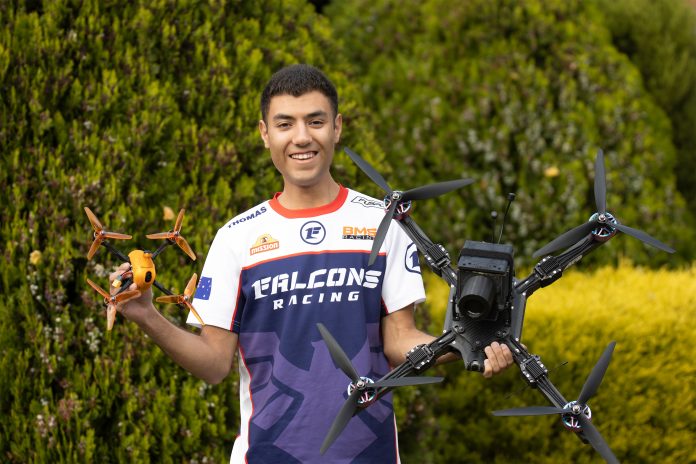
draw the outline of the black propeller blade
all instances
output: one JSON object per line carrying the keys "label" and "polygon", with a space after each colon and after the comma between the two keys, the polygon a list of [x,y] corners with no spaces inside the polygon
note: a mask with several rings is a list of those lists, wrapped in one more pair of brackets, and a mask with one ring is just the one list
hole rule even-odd
{"label": "black propeller blade", "polygon": [[384,379],[373,382],[366,382],[360,377],[347,356],[338,343],[328,330],[322,323],[318,323],[317,327],[326,344],[332,358],[342,371],[349,377],[354,388],[341,408],[323,442],[320,451],[322,456],[344,429],[352,417],[357,412],[360,397],[366,389],[387,388],[435,383],[443,381],[443,377],[405,377]]}
{"label": "black propeller blade", "polygon": [[603,379],[611,359],[616,342],[612,341],[607,347],[600,358],[591,371],[578,397],[578,403],[585,405],[590,398],[594,396]]}
{"label": "black propeller blade", "polygon": [[389,195],[391,202],[384,218],[380,224],[375,237],[368,263],[371,266],[374,262],[379,252],[380,247],[383,242],[392,219],[396,215],[396,210],[399,204],[414,200],[420,200],[433,198],[470,184],[475,181],[472,179],[461,179],[431,184],[404,191],[394,191],[380,174],[368,163],[356,153],[344,146],[344,150],[348,155],[360,168],[366,175]]}
{"label": "black propeller blade", "polygon": [[577,416],[581,424],[583,432],[591,445],[605,460],[608,464],[619,464],[618,460],[613,453],[604,439],[591,421],[583,414]]}
{"label": "black propeller blade", "polygon": [[582,432],[594,449],[609,463],[615,463],[619,462],[599,432],[589,419],[584,413],[587,401],[595,394],[602,381],[612,357],[616,342],[610,342],[588,376],[577,400],[571,403],[566,408],[536,406],[495,411],[491,414],[498,416],[532,416],[558,414],[572,414],[580,423]]}
{"label": "black propeller blade", "polygon": [[588,222],[572,229],[564,233],[535,252],[532,256],[537,257],[551,253],[560,249],[567,248],[573,245],[585,237],[596,228],[604,226],[618,230],[642,241],[647,244],[672,254],[675,250],[642,231],[626,226],[615,221],[613,217],[606,212],[606,179],[603,150],[599,149],[595,162],[594,194],[597,214]]}

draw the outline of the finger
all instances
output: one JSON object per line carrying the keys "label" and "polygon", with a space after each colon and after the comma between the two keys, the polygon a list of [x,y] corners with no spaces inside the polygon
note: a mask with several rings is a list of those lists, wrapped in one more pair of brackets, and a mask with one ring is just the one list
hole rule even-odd
{"label": "finger", "polygon": [[491,370],[491,374],[495,374],[499,372],[500,368],[498,362],[498,360],[492,345],[484,347],[484,351],[487,357],[487,358],[484,362],[484,369],[487,360],[489,366]]}
{"label": "finger", "polygon": [[486,378],[491,378],[493,374],[493,372],[490,361],[489,359],[485,359],[484,362],[484,369],[483,376]]}
{"label": "finger", "polygon": [[115,269],[109,276],[109,281],[111,282],[128,270],[130,270],[130,264],[126,262],[124,262],[116,268]]}
{"label": "finger", "polygon": [[511,349],[505,344],[501,344],[501,349],[505,362],[505,366],[507,367],[513,364],[514,360]]}
{"label": "finger", "polygon": [[507,363],[500,344],[495,341],[490,344],[491,351],[493,352],[494,360],[496,360],[492,362],[494,370],[494,373],[497,373],[506,367]]}

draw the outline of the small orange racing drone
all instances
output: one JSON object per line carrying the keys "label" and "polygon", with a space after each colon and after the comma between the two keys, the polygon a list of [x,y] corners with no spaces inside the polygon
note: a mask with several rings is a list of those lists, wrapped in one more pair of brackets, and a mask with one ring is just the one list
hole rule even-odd
{"label": "small orange racing drone", "polygon": [[[112,286],[119,289],[116,293],[112,294],[106,291],[87,277],[87,283],[102,296],[107,307],[107,330],[111,330],[115,321],[116,313],[116,306],[120,303],[129,299],[148,289],[153,285],[167,295],[156,298],[156,302],[172,303],[189,309],[200,323],[204,325],[203,321],[191,303],[192,297],[196,288],[197,274],[193,274],[182,295],[175,295],[155,280],[156,274],[154,259],[165,249],[170,245],[177,244],[192,260],[196,261],[196,255],[180,232],[185,210],[181,208],[173,230],[166,232],[145,235],[149,239],[167,239],[155,252],[139,250],[133,250],[126,256],[109,243],[108,239],[128,240],[133,237],[130,235],[106,231],[96,216],[89,208],[84,208],[94,230],[94,240],[86,257],[91,260],[101,244],[119,259],[130,264],[130,269],[121,274],[112,282]],[[137,285],[137,290],[127,290],[133,282]]]}

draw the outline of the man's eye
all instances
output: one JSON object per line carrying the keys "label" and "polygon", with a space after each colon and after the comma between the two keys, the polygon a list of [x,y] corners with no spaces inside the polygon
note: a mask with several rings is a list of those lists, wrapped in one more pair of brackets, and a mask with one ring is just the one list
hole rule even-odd
{"label": "man's eye", "polygon": [[275,126],[280,129],[285,129],[290,127],[290,124],[286,122],[282,123],[279,123]]}
{"label": "man's eye", "polygon": [[309,122],[310,126],[316,127],[320,127],[323,126],[324,122],[325,121],[318,120],[314,120]]}

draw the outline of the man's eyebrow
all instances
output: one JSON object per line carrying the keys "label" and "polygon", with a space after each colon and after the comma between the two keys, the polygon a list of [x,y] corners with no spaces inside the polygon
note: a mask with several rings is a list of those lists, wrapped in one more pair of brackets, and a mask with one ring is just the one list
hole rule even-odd
{"label": "man's eyebrow", "polygon": [[296,119],[292,116],[280,113],[274,115],[272,119],[275,120],[292,120]]}
{"label": "man's eyebrow", "polygon": [[[304,116],[304,120],[320,117],[327,117],[328,113],[322,110],[318,110]],[[277,113],[271,118],[274,120],[295,120],[295,117],[293,116],[281,113]]]}
{"label": "man's eyebrow", "polygon": [[327,112],[322,110],[317,110],[319,111],[312,112],[305,116],[305,119],[310,119],[318,117],[325,117],[327,116]]}

